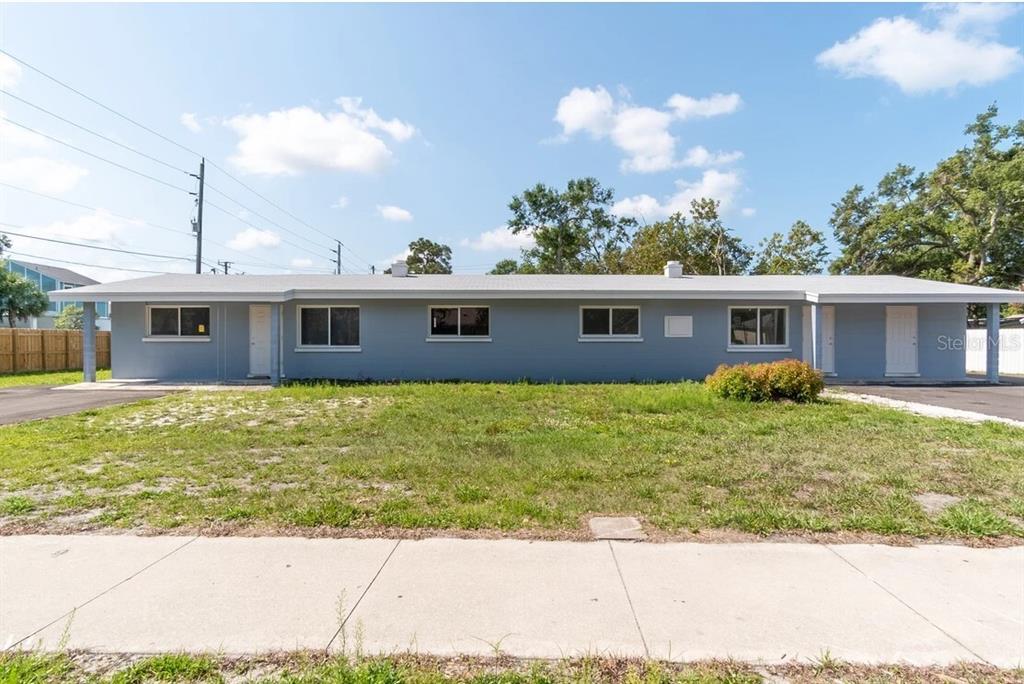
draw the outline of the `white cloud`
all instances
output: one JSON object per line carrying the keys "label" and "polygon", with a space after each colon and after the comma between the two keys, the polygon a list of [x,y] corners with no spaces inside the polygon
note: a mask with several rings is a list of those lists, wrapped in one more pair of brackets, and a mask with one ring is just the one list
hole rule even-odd
{"label": "white cloud", "polygon": [[312,169],[323,169],[369,173],[382,170],[394,155],[379,131],[400,142],[406,140],[416,132],[413,126],[397,119],[383,120],[374,110],[362,107],[359,98],[339,98],[340,111],[323,113],[304,106],[270,112],[266,114],[239,114],[224,123],[239,135],[238,146],[230,161],[246,173],[269,175],[296,175]]}
{"label": "white cloud", "polygon": [[877,77],[895,84],[905,93],[918,94],[942,90],[951,90],[963,85],[978,86],[998,81],[1019,69],[1024,62],[1020,49],[995,42],[989,38],[995,24],[1009,16],[1006,10],[962,5],[938,10],[939,26],[932,29],[906,17],[880,18],[845,41],[837,43],[817,56],[817,63],[846,77]]}
{"label": "white cloud", "polygon": [[526,231],[514,235],[504,224],[492,230],[483,232],[474,239],[465,239],[460,242],[462,246],[467,247],[475,251],[496,251],[515,250],[532,247],[534,243],[533,235]]}
{"label": "white cloud", "polygon": [[411,212],[398,206],[390,205],[377,205],[376,209],[379,215],[386,220],[397,222],[408,222],[413,220],[413,216]]}
{"label": "white cloud", "polygon": [[331,206],[331,208],[340,209],[344,209],[348,207],[350,203],[350,199],[344,195],[340,195],[337,199]]}
{"label": "white cloud", "polygon": [[301,257],[296,258],[292,258],[289,263],[292,268],[308,268],[313,266],[313,260],[309,258]]}
{"label": "white cloud", "polygon": [[612,129],[615,109],[613,98],[603,86],[599,86],[595,89],[585,88],[573,88],[568,95],[561,98],[556,109],[555,121],[561,125],[566,136],[582,131],[586,131],[596,138],[606,135]]}
{"label": "white cloud", "polygon": [[0,54],[0,87],[7,89],[12,89],[19,83],[22,73],[22,67],[16,61],[4,54]]}
{"label": "white cloud", "polygon": [[557,141],[565,142],[574,134],[585,133],[595,140],[608,139],[626,155],[619,165],[624,172],[650,173],[662,171],[684,165],[712,166],[731,162],[739,158],[738,152],[714,156],[707,152],[697,165],[693,159],[680,161],[674,156],[678,139],[670,130],[673,121],[697,116],[706,117],[733,112],[740,105],[740,97],[736,94],[725,95],[719,94],[700,100],[677,94],[671,97],[667,105],[671,111],[632,105],[628,91],[621,89],[618,103],[602,85],[595,88],[574,88],[558,102],[554,119],[563,129]]}
{"label": "white cloud", "polygon": [[202,131],[202,127],[197,118],[196,113],[186,113],[181,113],[179,120],[180,122],[185,128],[194,133],[198,133]]}
{"label": "white cloud", "polygon": [[739,151],[725,152],[711,152],[702,146],[696,146],[688,150],[686,155],[681,161],[679,165],[702,168],[707,167],[724,166],[738,161],[744,157],[743,153]]}
{"label": "white cloud", "polygon": [[8,160],[0,160],[0,181],[22,186],[41,193],[58,195],[70,191],[89,171],[69,162],[42,157],[24,157]]}
{"label": "white cloud", "polygon": [[655,220],[667,217],[677,212],[688,212],[692,199],[709,198],[719,200],[723,212],[729,209],[742,185],[739,175],[734,172],[724,172],[710,168],[704,172],[700,180],[693,182],[681,180],[676,181],[676,192],[661,201],[650,195],[643,194],[623,199],[613,205],[613,213],[625,216],[634,216],[649,220]]}
{"label": "white cloud", "polygon": [[49,140],[39,135],[7,121],[6,113],[0,109],[0,139],[7,150],[14,148],[30,150],[39,150],[48,148],[52,145]]}
{"label": "white cloud", "polygon": [[980,35],[988,36],[994,34],[999,23],[1017,13],[1021,6],[1013,3],[971,3],[937,3],[926,5],[924,9],[936,13],[940,26],[953,32],[970,31]]}
{"label": "white cloud", "polygon": [[756,208],[745,207],[740,210],[741,216],[748,218],[752,217],[756,215]]}
{"label": "white cloud", "polygon": [[250,227],[235,234],[233,238],[228,242],[228,246],[233,249],[241,251],[245,251],[263,247],[273,247],[281,244],[281,239],[278,234],[270,230],[263,230]]}
{"label": "white cloud", "polygon": [[105,210],[99,209],[93,213],[84,215],[68,220],[59,220],[43,226],[34,227],[32,233],[76,241],[108,243],[113,240],[122,229],[129,225],[142,225],[128,222],[112,216]]}
{"label": "white cloud", "polygon": [[693,118],[708,118],[732,113],[738,110],[742,103],[742,99],[739,94],[735,93],[724,94],[720,93],[714,93],[708,98],[695,98],[680,94],[674,94],[666,101],[666,106],[672,110],[675,117],[682,120]]}

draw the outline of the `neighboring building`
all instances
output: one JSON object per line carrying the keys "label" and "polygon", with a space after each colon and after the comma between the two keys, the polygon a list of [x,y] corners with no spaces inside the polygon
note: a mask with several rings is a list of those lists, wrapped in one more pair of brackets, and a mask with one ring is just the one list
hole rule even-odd
{"label": "neighboring building", "polygon": [[1024,302],[1024,293],[891,276],[684,276],[676,263],[668,263],[665,275],[406,275],[405,263],[397,262],[391,275],[270,275],[260,276],[164,275],[87,287],[55,298],[117,303],[118,316],[112,331],[112,377],[227,381],[247,378],[412,380],[435,379],[570,381],[605,381],[701,379],[721,363],[768,361],[794,357],[808,360],[827,374],[846,381],[916,378],[944,381],[965,379],[966,305]]}
{"label": "neighboring building", "polygon": [[[99,284],[97,281],[68,269],[42,264],[28,262],[18,259],[6,259],[6,269],[29,280],[39,286],[42,291],[50,295],[54,292]],[[48,310],[41,316],[15,322],[16,327],[26,327],[36,329],[48,329],[54,327],[54,319],[64,308],[76,305],[81,307],[82,301],[58,301],[51,296]],[[110,330],[109,301],[96,302],[97,324],[101,330]]]}

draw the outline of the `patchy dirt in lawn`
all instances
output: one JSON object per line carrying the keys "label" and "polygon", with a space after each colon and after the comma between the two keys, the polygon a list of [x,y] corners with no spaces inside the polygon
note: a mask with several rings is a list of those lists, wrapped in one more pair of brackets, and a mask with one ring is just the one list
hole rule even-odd
{"label": "patchy dirt in lawn", "polygon": [[919,504],[925,513],[932,516],[940,514],[946,509],[962,501],[961,497],[945,494],[933,492],[925,492],[911,497]]}

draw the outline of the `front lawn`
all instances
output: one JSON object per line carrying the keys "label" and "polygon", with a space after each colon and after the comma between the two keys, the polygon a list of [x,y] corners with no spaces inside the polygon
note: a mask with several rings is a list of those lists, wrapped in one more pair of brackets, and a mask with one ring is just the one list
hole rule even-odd
{"label": "front lawn", "polygon": [[[638,515],[654,534],[721,529],[756,533],[855,531],[881,534],[967,537],[1024,534],[1024,430],[993,423],[969,424],[929,419],[881,408],[838,401],[807,405],[738,403],[714,398],[699,384],[637,385],[414,384],[289,387],[266,391],[191,392],[63,417],[0,428],[0,529],[5,531],[122,528],[206,530],[346,534],[420,528],[494,531],[541,536],[580,536],[590,515]],[[915,495],[946,505],[926,511]]]}
{"label": "front lawn", "polygon": [[[63,385],[79,383],[83,381],[83,372],[79,369],[69,371],[34,371],[9,374],[0,374],[0,389],[11,387],[33,385]],[[97,381],[111,378],[111,370],[97,370]]]}

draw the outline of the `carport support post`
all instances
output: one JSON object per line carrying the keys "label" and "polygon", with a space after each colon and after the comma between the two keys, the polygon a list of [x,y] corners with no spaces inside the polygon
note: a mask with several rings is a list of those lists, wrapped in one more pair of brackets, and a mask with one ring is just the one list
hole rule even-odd
{"label": "carport support post", "polygon": [[281,305],[273,302],[270,306],[270,379],[272,387],[280,385],[280,337],[281,315]]}
{"label": "carport support post", "polygon": [[999,359],[1000,305],[996,303],[991,303],[987,305],[986,328],[986,376],[988,381],[995,384],[999,382]]}
{"label": "carport support post", "polygon": [[85,382],[96,382],[96,350],[95,315],[96,307],[95,302],[83,302],[83,318],[82,341],[83,365],[83,378]]}
{"label": "carport support post", "polygon": [[812,351],[812,366],[817,370],[822,370],[823,345],[821,306],[817,303],[811,303],[810,308],[811,319]]}

